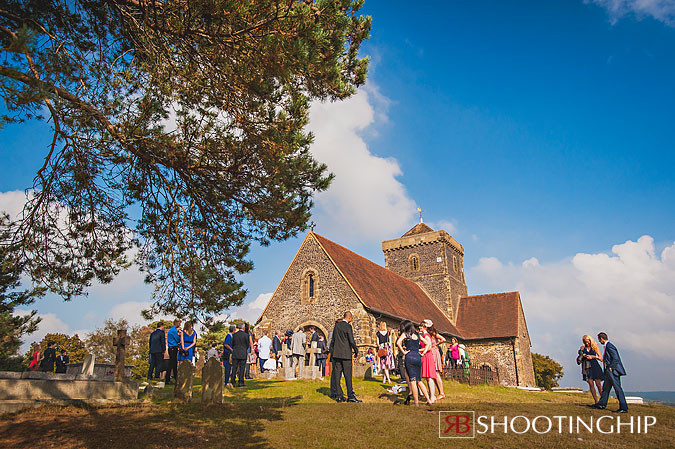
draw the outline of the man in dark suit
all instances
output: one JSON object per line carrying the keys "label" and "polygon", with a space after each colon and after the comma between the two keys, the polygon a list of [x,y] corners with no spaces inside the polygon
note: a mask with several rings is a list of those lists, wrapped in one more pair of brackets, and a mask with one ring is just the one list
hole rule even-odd
{"label": "man in dark suit", "polygon": [[344,373],[347,392],[347,402],[361,402],[354,393],[352,386],[352,350],[354,354],[354,358],[358,356],[358,350],[353,335],[353,330],[350,324],[353,318],[351,312],[345,311],[343,320],[337,323],[334,328],[330,348],[331,358],[335,375],[335,384],[334,386],[336,395],[335,400],[340,403],[345,401],[340,383],[343,372]]}
{"label": "man in dark suit", "polygon": [[603,332],[598,334],[598,339],[601,344],[605,345],[605,349],[603,357],[604,373],[604,379],[601,397],[598,402],[590,407],[601,409],[605,409],[608,401],[611,388],[613,387],[619,402],[619,409],[613,412],[620,413],[627,413],[628,409],[624,393],[622,389],[620,377],[627,374],[623,366],[616,346],[609,342],[607,334]]}
{"label": "man in dark suit", "polygon": [[[247,355],[247,351],[250,347],[249,334],[244,331],[245,323],[242,322],[237,325],[238,330],[232,335],[232,365],[231,382],[232,386],[245,386],[244,379]],[[237,385],[235,384],[235,380],[238,375],[239,380]]]}
{"label": "man in dark suit", "polygon": [[149,370],[146,378],[149,380],[153,379],[153,372],[156,379],[159,378],[163,367],[164,355],[167,349],[166,344],[166,338],[164,330],[164,323],[160,321],[157,326],[156,330],[152,332],[149,338],[149,353],[150,357],[149,364]]}
{"label": "man in dark suit", "polygon": [[319,336],[317,332],[315,327],[311,326],[310,329],[311,334],[309,347],[310,346],[311,348],[311,342],[318,342],[319,340]]}
{"label": "man in dark suit", "polygon": [[279,330],[277,330],[276,332],[275,330],[275,335],[272,341],[272,352],[274,353],[276,362],[278,367],[280,362],[280,358],[282,351],[282,343],[280,335],[281,334]]}
{"label": "man in dark suit", "polygon": [[54,367],[56,359],[56,343],[52,341],[47,342],[48,348],[44,352],[43,358],[40,367],[43,372],[54,372]]}
{"label": "man in dark suit", "polygon": [[60,355],[56,358],[56,373],[66,373],[67,371],[67,365],[69,362],[69,355],[68,357],[67,352],[64,348],[64,350],[62,350]]}

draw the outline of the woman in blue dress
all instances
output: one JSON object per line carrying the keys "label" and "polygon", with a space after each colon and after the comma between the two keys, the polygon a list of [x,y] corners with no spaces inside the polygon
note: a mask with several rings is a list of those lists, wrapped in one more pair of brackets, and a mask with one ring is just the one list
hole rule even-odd
{"label": "woman in blue dress", "polygon": [[[185,323],[183,331],[181,334],[181,349],[179,352],[177,359],[179,361],[188,360],[191,362],[193,361],[194,353],[194,349],[196,345],[197,334],[193,327],[192,323],[188,321]],[[188,353],[185,356],[185,351]]]}
{"label": "woman in blue dress", "polygon": [[[412,322],[408,322],[405,328],[405,332],[401,334],[396,343],[398,348],[405,356],[405,367],[408,378],[408,387],[413,396],[415,406],[419,406],[419,394],[418,389],[421,390],[429,405],[433,403],[430,401],[428,393],[421,376],[422,363],[420,351],[420,337]],[[431,349],[430,342],[427,341],[425,349]]]}
{"label": "woman in blue dress", "polygon": [[602,390],[602,381],[604,377],[603,370],[601,366],[602,358],[600,354],[600,350],[597,344],[590,335],[585,335],[581,338],[583,343],[578,352],[577,363],[582,367],[582,377],[588,384],[595,403],[597,402]]}

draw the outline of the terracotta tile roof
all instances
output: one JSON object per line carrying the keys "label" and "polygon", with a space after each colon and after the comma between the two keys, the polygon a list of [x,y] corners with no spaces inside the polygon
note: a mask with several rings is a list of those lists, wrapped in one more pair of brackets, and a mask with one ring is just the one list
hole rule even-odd
{"label": "terracotta tile roof", "polygon": [[518,335],[518,322],[520,303],[520,297],[518,292],[508,292],[464,297],[460,298],[457,320],[457,327],[465,339],[472,339],[513,337]]}
{"label": "terracotta tile roof", "polygon": [[461,336],[456,328],[444,314],[432,301],[417,284],[400,276],[393,272],[317,234],[312,233],[333,261],[360,298],[367,309],[397,318],[410,319],[418,323],[425,319],[431,319],[440,332],[457,336]]}
{"label": "terracotta tile roof", "polygon": [[405,233],[402,237],[405,237],[413,235],[431,232],[434,230],[427,225],[423,223],[419,223]]}

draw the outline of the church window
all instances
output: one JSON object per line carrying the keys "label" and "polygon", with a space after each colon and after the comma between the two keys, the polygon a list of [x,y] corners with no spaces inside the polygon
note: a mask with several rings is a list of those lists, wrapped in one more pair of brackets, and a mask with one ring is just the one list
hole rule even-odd
{"label": "church window", "polygon": [[315,301],[317,296],[318,278],[316,271],[309,269],[303,273],[301,281],[301,304],[307,304],[311,303]]}
{"label": "church window", "polygon": [[314,277],[312,273],[309,273],[308,276],[309,286],[309,290],[308,295],[310,299],[314,297]]}
{"label": "church window", "polygon": [[458,271],[458,265],[457,258],[454,254],[453,257],[453,269],[456,274]]}
{"label": "church window", "polygon": [[419,258],[417,255],[412,255],[410,258],[410,267],[411,271],[415,271],[413,272],[419,271],[420,267]]}

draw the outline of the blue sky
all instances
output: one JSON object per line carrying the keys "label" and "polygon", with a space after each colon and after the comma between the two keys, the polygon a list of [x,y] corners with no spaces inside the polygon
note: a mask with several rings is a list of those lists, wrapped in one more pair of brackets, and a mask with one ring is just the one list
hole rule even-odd
{"label": "blue sky", "polygon": [[[675,389],[675,357],[669,353],[675,344],[675,176],[673,109],[675,105],[675,12],[660,1],[637,3],[627,0],[543,2],[446,2],[422,7],[405,2],[366,2],[363,12],[373,16],[372,36],[361,52],[372,57],[369,82],[354,98],[339,104],[314,104],[310,127],[316,135],[314,154],[337,175],[330,191],[318,195],[315,213],[316,231],[381,264],[381,241],[399,236],[415,223],[417,206],[424,210],[425,222],[448,231],[464,245],[469,294],[520,290],[533,343],[533,350],[551,355],[565,365],[564,385],[582,385],[574,359],[581,335],[606,330],[628,363],[627,389]],[[111,286],[94,286],[89,296],[66,304],[52,296],[36,303],[47,328],[68,332],[92,330],[109,316],[141,321],[137,314],[151,294],[134,271],[125,273]],[[16,191],[29,187],[49,141],[43,124],[32,123],[0,130],[0,193],[0,202],[9,208],[21,201]],[[233,313],[254,319],[274,290],[303,237],[251,251],[257,269],[243,277],[249,291],[248,303]]]}

